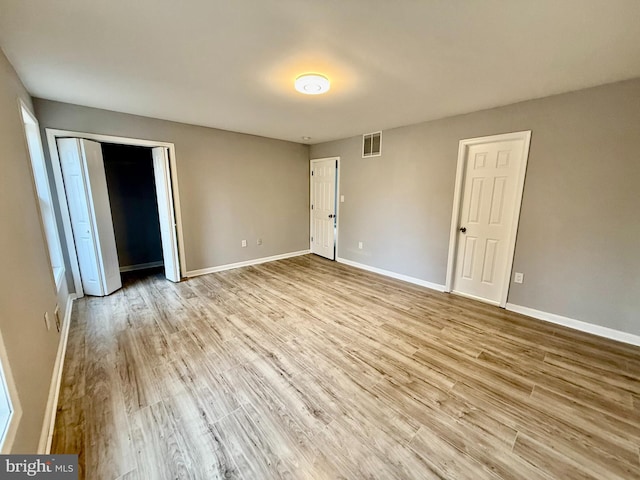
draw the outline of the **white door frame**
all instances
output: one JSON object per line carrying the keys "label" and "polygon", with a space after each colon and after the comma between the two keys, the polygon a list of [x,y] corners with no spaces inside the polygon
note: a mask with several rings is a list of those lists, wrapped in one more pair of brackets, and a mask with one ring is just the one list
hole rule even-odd
{"label": "white door frame", "polygon": [[180,273],[182,277],[186,277],[186,266],[180,204],[178,186],[175,147],[174,143],[115,136],[46,128],[46,134],[57,193],[66,240],[68,254],[74,280],[75,291],[78,298],[84,296],[78,261],[76,254],[68,207],[56,141],[60,137],[69,137],[82,138],[99,142],[126,145],[148,147],[166,147],[169,151],[169,172],[165,172],[171,179],[173,199],[173,206],[176,224],[177,238],[176,260],[180,266]]}
{"label": "white door frame", "polygon": [[313,180],[311,172],[315,163],[328,160],[334,160],[337,162],[336,177],[335,207],[336,211],[336,232],[334,240],[334,247],[335,251],[334,260],[338,258],[339,235],[340,211],[340,156],[336,157],[331,157],[311,159],[310,161],[309,180],[310,184],[309,195],[310,200],[309,207],[309,250],[312,251],[313,249],[311,238],[313,231],[313,222],[311,206],[313,199]]}
{"label": "white door frame", "polygon": [[513,264],[523,191],[528,159],[531,136],[531,130],[461,140],[459,143],[458,156],[453,208],[450,235],[445,288],[445,292],[451,292],[453,287],[453,278],[455,270],[456,249],[458,236],[459,221],[466,167],[466,159],[469,148],[475,145],[505,141],[523,141],[522,161],[516,185],[516,200],[509,237],[507,244],[508,250],[506,268],[504,272],[505,280],[499,306],[505,309],[511,280],[511,272]]}

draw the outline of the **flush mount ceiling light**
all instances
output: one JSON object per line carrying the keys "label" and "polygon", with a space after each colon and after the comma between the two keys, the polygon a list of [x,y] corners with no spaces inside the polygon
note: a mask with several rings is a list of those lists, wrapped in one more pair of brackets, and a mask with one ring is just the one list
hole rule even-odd
{"label": "flush mount ceiling light", "polygon": [[313,95],[322,94],[326,92],[330,89],[330,83],[328,78],[323,75],[317,74],[304,74],[297,77],[294,84],[296,90],[304,94]]}

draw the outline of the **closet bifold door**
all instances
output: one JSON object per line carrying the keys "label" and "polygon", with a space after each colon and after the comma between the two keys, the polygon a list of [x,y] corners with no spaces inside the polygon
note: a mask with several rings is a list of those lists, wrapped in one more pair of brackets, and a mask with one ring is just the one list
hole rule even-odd
{"label": "closet bifold door", "polygon": [[156,147],[152,149],[154,173],[161,237],[165,275],[167,279],[173,282],[180,282],[180,273],[177,246],[176,224],[172,190],[168,148],[164,147]]}
{"label": "closet bifold door", "polygon": [[120,277],[119,266],[101,146],[99,143],[77,138],[60,138],[57,142],[65,189],[83,289],[87,295],[100,296],[108,295],[122,286]]}

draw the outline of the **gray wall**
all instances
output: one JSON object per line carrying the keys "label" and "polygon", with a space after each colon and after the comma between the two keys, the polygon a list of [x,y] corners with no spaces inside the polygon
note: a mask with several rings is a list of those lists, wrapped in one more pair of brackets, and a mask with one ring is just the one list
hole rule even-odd
{"label": "gray wall", "polygon": [[[640,79],[628,81],[450,118],[384,131],[381,157],[361,159],[361,136],[312,146],[311,158],[341,156],[341,192],[346,198],[341,205],[339,257],[440,284],[445,282],[450,223],[452,210],[458,143],[460,139],[532,129],[532,139],[513,269],[525,273],[525,283],[511,285],[508,302],[636,334],[640,334],[640,175],[640,157],[638,146],[640,135]],[[357,241],[364,241],[364,250],[357,250]]]}
{"label": "gray wall", "polygon": [[[195,270],[296,251],[308,249],[309,200],[308,189],[309,161],[309,146],[277,140],[85,107],[34,98],[36,113],[42,128],[51,128],[170,142],[175,143],[187,270]],[[241,248],[241,239],[247,239],[248,248]],[[263,245],[256,246],[257,237],[263,238]]]}
{"label": "gray wall", "polygon": [[56,302],[56,292],[39,213],[21,116],[18,105],[18,97],[31,107],[31,99],[4,55],[0,50],[0,144],[2,148],[2,173],[0,177],[0,216],[2,223],[0,230],[0,263],[3,269],[0,279],[0,327],[23,412],[13,449],[14,453],[35,453],[39,441],[59,338],[54,325],[49,332],[45,327],[43,316],[46,311],[52,317]]}
{"label": "gray wall", "polygon": [[163,261],[159,218],[155,186],[152,152],[151,148],[112,144],[103,144],[102,149],[111,211],[119,263],[120,267],[130,267]]}

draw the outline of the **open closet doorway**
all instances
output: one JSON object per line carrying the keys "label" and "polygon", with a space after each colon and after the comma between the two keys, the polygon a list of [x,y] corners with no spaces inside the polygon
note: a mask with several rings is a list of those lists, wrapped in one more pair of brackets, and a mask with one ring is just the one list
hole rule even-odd
{"label": "open closet doorway", "polygon": [[137,271],[164,266],[157,196],[155,180],[152,148],[104,143],[101,144],[116,245],[120,272]]}
{"label": "open closet doorway", "polygon": [[184,258],[173,144],[117,137],[46,129],[69,257],[76,291],[79,297],[85,293],[96,296],[106,296],[121,287],[120,272],[156,267],[164,264],[165,278],[176,283],[184,274]]}

